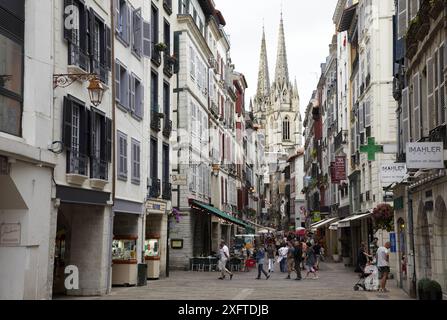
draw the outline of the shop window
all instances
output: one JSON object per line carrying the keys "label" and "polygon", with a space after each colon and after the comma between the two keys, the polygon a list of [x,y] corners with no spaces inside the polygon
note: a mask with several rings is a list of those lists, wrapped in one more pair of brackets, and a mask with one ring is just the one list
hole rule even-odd
{"label": "shop window", "polygon": [[3,3],[0,7],[0,132],[3,132],[21,137],[22,106],[23,100],[23,61],[24,39],[24,22],[23,15],[24,5],[23,1],[18,1],[17,4],[11,6],[16,8],[8,8],[8,11],[3,8]]}

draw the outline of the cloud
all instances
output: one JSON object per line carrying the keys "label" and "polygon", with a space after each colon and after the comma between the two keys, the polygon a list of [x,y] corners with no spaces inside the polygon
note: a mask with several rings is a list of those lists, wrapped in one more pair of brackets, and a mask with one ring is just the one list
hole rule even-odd
{"label": "cloud", "polygon": [[227,23],[225,30],[230,35],[231,43],[231,56],[238,72],[244,73],[248,82],[247,101],[255,94],[256,90],[262,30],[264,23],[266,36],[270,79],[273,79],[275,70],[279,23],[282,2],[287,53],[289,68],[289,75],[291,82],[296,77],[301,100],[301,113],[303,114],[306,107],[316,86],[320,72],[320,64],[325,61],[329,51],[329,45],[335,30],[332,19],[337,0],[316,0],[310,1],[282,0],[215,0],[216,8],[222,12]]}

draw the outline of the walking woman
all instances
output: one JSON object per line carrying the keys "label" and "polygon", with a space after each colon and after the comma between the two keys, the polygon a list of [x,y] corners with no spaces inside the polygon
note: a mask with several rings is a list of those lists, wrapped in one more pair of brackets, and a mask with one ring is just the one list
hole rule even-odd
{"label": "walking woman", "polygon": [[311,243],[307,243],[306,256],[305,260],[305,264],[307,271],[307,273],[305,278],[306,280],[311,272],[313,274],[313,278],[314,280],[318,279],[317,272],[315,269],[316,258],[315,253],[312,247]]}
{"label": "walking woman", "polygon": [[261,277],[261,271],[266,277],[266,279],[269,279],[270,275],[265,271],[263,267],[265,259],[265,251],[263,247],[261,246],[259,246],[259,247],[256,254],[256,259],[258,266],[258,275],[256,279],[258,279],[258,281]]}

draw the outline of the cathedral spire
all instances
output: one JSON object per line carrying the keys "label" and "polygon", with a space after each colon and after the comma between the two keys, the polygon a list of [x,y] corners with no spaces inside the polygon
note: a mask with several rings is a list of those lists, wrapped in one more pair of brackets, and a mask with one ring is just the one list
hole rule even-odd
{"label": "cathedral spire", "polygon": [[262,98],[267,97],[270,93],[270,83],[268,66],[267,53],[265,35],[264,26],[263,28],[261,48],[260,59],[258,78],[257,95],[258,98]]}
{"label": "cathedral spire", "polygon": [[282,11],[281,12],[281,16],[279,29],[278,46],[277,58],[275,74],[275,84],[287,84],[289,81],[288,69],[286,49],[285,40],[283,20]]}

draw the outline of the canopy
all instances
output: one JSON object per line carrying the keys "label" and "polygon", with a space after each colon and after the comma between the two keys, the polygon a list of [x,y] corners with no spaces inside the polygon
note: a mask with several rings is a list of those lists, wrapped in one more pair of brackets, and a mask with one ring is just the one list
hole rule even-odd
{"label": "canopy", "polygon": [[211,214],[213,214],[227,221],[241,226],[246,228],[247,231],[253,231],[253,229],[250,225],[243,221],[224,212],[216,208],[209,205],[204,204],[194,200],[193,199],[192,204],[198,208],[206,211]]}
{"label": "canopy", "polygon": [[372,215],[372,212],[368,212],[370,213],[362,214],[358,215],[350,216],[338,222],[338,227],[340,228],[349,227],[351,226],[351,222],[353,221],[362,219],[367,218]]}
{"label": "canopy", "polygon": [[312,231],[316,231],[317,229],[325,226],[336,221],[339,218],[330,218],[320,221],[319,222],[312,225],[311,224],[311,229]]}

